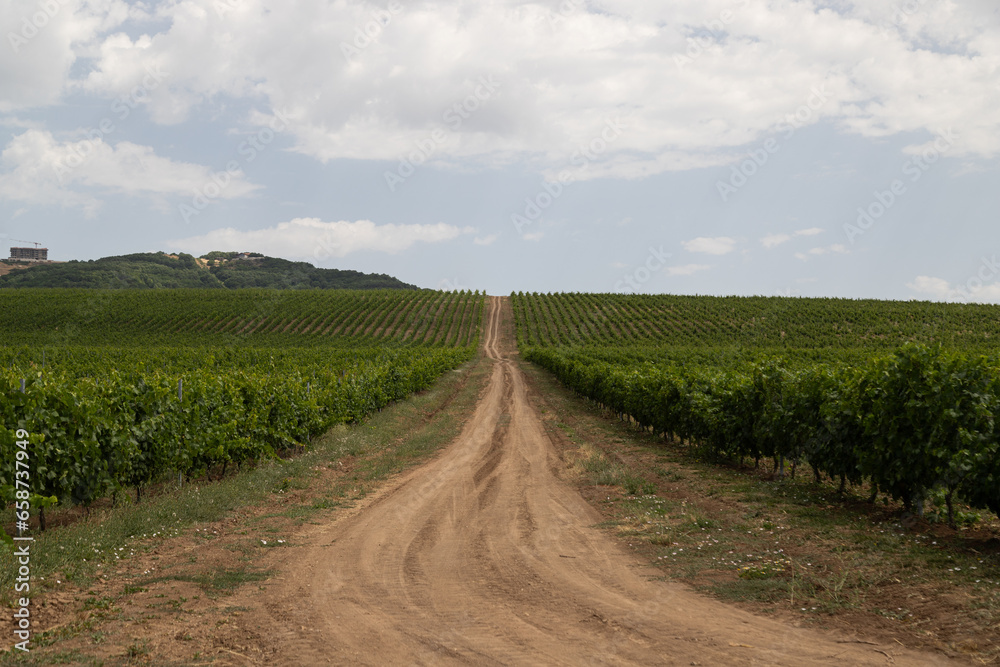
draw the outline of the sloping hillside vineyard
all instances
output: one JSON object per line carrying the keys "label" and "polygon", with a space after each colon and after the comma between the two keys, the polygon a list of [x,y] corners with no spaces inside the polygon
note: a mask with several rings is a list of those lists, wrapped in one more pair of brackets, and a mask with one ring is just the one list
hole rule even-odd
{"label": "sloping hillside vineyard", "polygon": [[4,491],[11,496],[15,473],[17,429],[29,432],[31,479],[36,495],[57,497],[62,504],[84,504],[132,486],[137,490],[170,474],[198,475],[269,456],[302,445],[334,424],[357,421],[392,402],[429,386],[439,375],[473,357],[478,343],[485,296],[468,292],[398,291],[353,292],[349,291],[197,290],[95,292],[91,290],[33,290],[0,292],[0,308],[6,315],[0,330],[0,462]]}
{"label": "sloping hillside vineyard", "polygon": [[202,346],[226,344],[231,345],[353,346],[362,341],[376,341],[380,345],[469,345],[482,315],[482,297],[468,293],[394,290],[274,290],[268,289],[222,290],[179,289],[163,290],[100,290],[39,288],[31,291],[0,290],[0,308],[6,315],[0,331],[0,345],[28,345],[41,351],[46,345],[75,344],[126,346],[157,344]]}
{"label": "sloping hillside vineyard", "polygon": [[106,289],[166,289],[189,288],[239,289],[252,288],[295,289],[420,289],[385,274],[367,274],[350,270],[316,268],[311,264],[264,256],[258,253],[212,252],[198,258],[182,253],[173,256],[160,252],[107,257],[95,260],[60,262],[44,264],[0,260],[0,289],[71,288]]}
{"label": "sloping hillside vineyard", "polygon": [[922,513],[926,499],[938,502],[954,523],[956,500],[1000,514],[1000,365],[994,347],[1000,336],[1000,308],[986,305],[775,298],[740,298],[517,293],[512,296],[519,346],[525,358],[548,369],[573,390],[673,442],[697,444],[715,456],[739,460],[772,458],[777,474],[784,474],[786,463],[808,465],[816,477],[869,485],[873,499],[881,491]]}

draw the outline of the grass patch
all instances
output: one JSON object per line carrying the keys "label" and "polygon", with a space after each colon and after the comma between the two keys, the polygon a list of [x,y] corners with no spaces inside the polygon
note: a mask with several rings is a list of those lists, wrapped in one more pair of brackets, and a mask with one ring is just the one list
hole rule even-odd
{"label": "grass patch", "polygon": [[[314,440],[309,450],[296,458],[271,460],[223,480],[186,482],[182,488],[139,503],[97,511],[75,524],[55,528],[36,534],[32,549],[32,576],[42,590],[60,587],[54,580],[85,586],[98,572],[97,566],[112,563],[137,549],[149,549],[162,539],[172,537],[194,524],[218,521],[245,506],[263,503],[272,494],[307,488],[315,466],[375,452],[364,481],[377,482],[431,452],[453,436],[456,418],[448,414],[440,414],[434,427],[422,429],[412,438],[401,441],[400,436],[421,419],[422,414],[437,407],[462,385],[463,374],[449,374],[430,390],[374,415],[365,423],[354,426],[338,426]],[[0,603],[10,604],[17,565],[11,549],[0,549]],[[339,505],[333,502],[304,508],[289,508],[286,512],[299,516]],[[466,374],[474,371],[481,381],[486,362],[476,360],[463,367]]]}
{"label": "grass patch", "polygon": [[548,431],[577,471],[582,495],[598,508],[604,519],[599,526],[618,536],[622,543],[663,571],[665,579],[686,582],[701,591],[752,610],[882,641],[958,655],[988,664],[1000,659],[1000,521],[985,516],[957,531],[942,525],[932,511],[924,521],[909,517],[894,503],[867,504],[868,488],[849,489],[845,495],[838,494],[835,482],[816,483],[807,467],[800,467],[795,478],[771,479],[770,466],[753,467],[706,459],[697,448],[665,441],[622,422],[569,392],[545,371],[524,362],[523,367],[533,399],[560,420],[542,416]]}
{"label": "grass patch", "polygon": [[179,581],[197,584],[203,590],[208,594],[229,594],[233,592],[239,587],[247,583],[264,581],[271,576],[274,572],[247,568],[227,568],[208,572],[186,573],[169,574],[146,578],[142,580],[143,591],[153,584],[166,581]]}
{"label": "grass patch", "polygon": [[768,579],[740,579],[711,585],[701,588],[721,599],[730,601],[771,603],[790,598],[790,584],[787,580],[773,579]]}
{"label": "grass patch", "polygon": [[144,658],[149,654],[148,643],[144,641],[135,640],[126,650],[125,655],[126,658],[131,659]]}
{"label": "grass patch", "polygon": [[[193,582],[211,599],[228,594],[243,584],[264,582],[272,573],[252,567],[262,548],[286,546],[270,536],[285,537],[289,523],[350,506],[389,476],[429,456],[457,436],[488,378],[493,364],[480,356],[462,367],[459,372],[446,374],[430,389],[374,414],[363,424],[336,427],[313,441],[306,452],[292,459],[267,461],[219,481],[185,480],[184,486],[134,504],[93,511],[90,517],[36,535],[32,548],[33,601],[44,601],[46,592],[64,590],[67,583],[84,590],[102,573],[111,575],[115,564],[148,551],[182,532],[209,547],[216,537],[194,526],[236,518],[236,525],[226,525],[229,535],[246,535],[247,539],[222,548],[234,551],[238,560],[220,569],[186,555],[181,562],[159,561],[160,556],[149,556],[156,564],[158,577],[128,582],[121,595],[134,595],[162,580]],[[93,608],[86,624],[66,623],[52,642],[81,638],[82,633],[103,630],[104,643],[119,646],[116,659],[146,664],[142,644],[126,645],[113,627],[98,628],[117,603],[92,596],[91,606],[108,605],[109,609]],[[8,651],[0,654],[0,664],[54,664],[59,646],[32,651],[28,659]],[[10,551],[0,552],[0,601],[9,602],[16,570]],[[353,470],[328,488],[313,489],[320,470]],[[284,506],[269,519],[245,510],[250,507],[273,507],[278,497]],[[180,611],[176,600],[163,599],[164,611]]]}
{"label": "grass patch", "polygon": [[628,495],[650,495],[656,492],[656,485],[637,475],[633,471],[623,464],[611,461],[604,454],[590,448],[586,450],[586,455],[579,460],[579,467],[589,475],[590,482],[595,485],[621,487]]}
{"label": "grass patch", "polygon": [[19,664],[26,665],[75,665],[91,667],[101,667],[105,664],[98,659],[85,655],[79,651],[75,650],[73,651],[63,651],[55,653],[49,656],[42,662],[33,657],[27,657],[18,661]]}
{"label": "grass patch", "polygon": [[208,593],[230,593],[240,586],[250,582],[264,581],[272,575],[272,571],[262,571],[247,569],[226,569],[218,571],[214,571],[210,573],[203,573],[193,577],[189,580],[196,583]]}

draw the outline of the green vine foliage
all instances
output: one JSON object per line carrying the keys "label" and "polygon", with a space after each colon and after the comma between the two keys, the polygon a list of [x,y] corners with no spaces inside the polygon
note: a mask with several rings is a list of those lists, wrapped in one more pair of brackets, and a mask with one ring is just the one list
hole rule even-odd
{"label": "green vine foliage", "polygon": [[[110,292],[78,290],[28,290],[0,295],[14,314],[0,331],[0,493],[13,492],[16,469],[17,430],[27,431],[31,491],[41,507],[43,499],[57,499],[61,505],[86,504],[130,488],[137,491],[170,475],[199,476],[217,468],[262,460],[307,444],[335,424],[359,422],[377,410],[430,386],[440,375],[475,356],[486,296],[469,292],[218,291]],[[47,348],[24,342],[49,339]]]}
{"label": "green vine foliage", "polygon": [[[816,478],[839,480],[841,485],[867,483],[919,513],[930,497],[944,497],[950,522],[955,523],[955,500],[1000,514],[1000,363],[974,345],[950,344],[907,341],[908,332],[892,347],[885,345],[887,324],[876,312],[852,303],[842,306],[839,317],[850,317],[855,331],[863,326],[866,333],[850,348],[842,335],[847,326],[837,321],[835,303],[821,301],[805,303],[795,319],[799,347],[774,345],[774,323],[766,323],[766,344],[722,347],[710,345],[691,346],[679,315],[692,316],[701,308],[723,315],[729,307],[729,328],[738,337],[765,326],[760,300],[731,301],[707,298],[516,294],[512,297],[523,357],[553,372],[564,384],[608,409],[674,441],[696,443],[717,457],[738,460],[772,458],[780,472],[782,460],[809,466]],[[918,331],[918,321],[905,315],[936,307],[959,327],[973,327],[989,311],[984,307],[960,309],[940,304],[889,304],[882,309],[903,321],[907,331]],[[808,347],[807,339],[838,342],[838,347]],[[971,338],[990,335],[994,323],[983,323],[983,333],[969,329]],[[718,332],[726,324],[715,319],[704,324],[705,331]],[[753,313],[753,321],[739,325],[732,319],[741,313]],[[568,326],[545,313],[570,313]],[[868,348],[864,342],[878,330],[880,343]],[[811,337],[799,318],[814,329]]]}

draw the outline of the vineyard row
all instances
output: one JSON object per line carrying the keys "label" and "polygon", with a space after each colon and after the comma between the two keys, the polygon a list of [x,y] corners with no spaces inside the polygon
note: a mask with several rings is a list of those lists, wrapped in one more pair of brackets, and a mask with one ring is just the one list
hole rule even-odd
{"label": "vineyard row", "polygon": [[106,359],[100,374],[89,377],[58,370],[44,370],[24,379],[9,369],[0,370],[0,489],[10,501],[16,472],[16,431],[21,428],[29,434],[30,477],[35,495],[56,498],[62,504],[85,504],[130,487],[140,489],[170,473],[197,476],[213,468],[271,457],[292,446],[302,446],[334,424],[359,421],[374,411],[429,386],[439,375],[472,357],[474,346],[364,351],[353,365],[345,359],[333,367],[317,361],[293,369],[294,353],[280,373],[261,364],[242,366],[238,363],[215,369],[212,365],[180,374],[145,368],[124,368]]}
{"label": "vineyard row", "polygon": [[715,456],[734,460],[773,458],[776,472],[784,473],[785,460],[810,466],[818,481],[823,475],[840,481],[840,485],[869,483],[873,499],[882,491],[921,514],[925,500],[938,498],[946,507],[949,521],[955,523],[955,501],[1000,514],[1000,367],[997,360],[918,344],[906,344],[891,354],[875,357],[861,365],[813,364],[792,370],[776,359],[754,363],[735,369],[645,363],[626,365],[614,364],[581,350],[533,347],[522,350],[525,358],[553,372],[567,387],[671,441],[697,443]]}
{"label": "vineyard row", "polygon": [[258,289],[236,290],[187,289],[165,290],[118,290],[33,289],[0,291],[0,308],[9,315],[0,326],[0,343],[42,345],[89,344],[136,345],[154,339],[176,344],[270,343],[287,340],[296,345],[355,345],[360,341],[397,345],[465,346],[476,343],[485,297],[479,293],[387,290],[361,291],[335,290],[276,290]]}
{"label": "vineyard row", "polygon": [[730,346],[845,349],[857,347],[891,349],[910,341],[987,349],[995,346],[1000,337],[1000,307],[994,305],[773,297],[713,297],[668,295],[558,294],[514,293],[511,299],[517,322],[518,344],[526,346],[613,345]]}

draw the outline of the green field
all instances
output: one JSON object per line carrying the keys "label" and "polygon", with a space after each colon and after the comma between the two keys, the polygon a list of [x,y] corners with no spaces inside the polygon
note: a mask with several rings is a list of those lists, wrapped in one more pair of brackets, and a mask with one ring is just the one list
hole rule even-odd
{"label": "green field", "polygon": [[171,476],[224,475],[229,464],[240,465],[308,445],[309,439],[340,423],[357,422],[388,404],[428,387],[443,373],[472,358],[477,348],[485,298],[479,294],[424,291],[217,290],[115,291],[42,289],[0,291],[0,308],[5,314],[0,330],[0,470],[5,498],[14,500],[19,450],[24,452],[36,508],[54,496],[61,506],[90,503],[131,487],[135,492]]}
{"label": "green field", "polygon": [[779,297],[717,297],[658,295],[567,294],[515,294],[511,297],[517,320],[518,344],[524,346],[547,346],[590,345],[664,348],[695,347],[782,350],[871,350],[892,348],[910,340],[986,351],[995,348],[1000,342],[1000,307],[991,305],[835,299],[814,299]]}
{"label": "green field", "polygon": [[[2,385],[0,449],[4,479],[13,479],[17,428],[29,432],[34,454],[31,471],[37,495],[85,505],[125,488],[140,489],[171,474],[197,476],[301,446],[333,424],[360,420],[389,403],[430,385],[440,374],[472,357],[478,343],[486,298],[480,294],[405,290],[123,290],[39,289],[0,291],[0,381]],[[828,478],[888,495],[920,513],[929,501],[955,523],[966,509],[1000,510],[1000,428],[1000,368],[991,343],[1000,336],[1000,309],[995,306],[815,299],[552,294],[512,294],[518,344],[525,358],[551,371],[570,388],[671,441],[693,443],[722,460],[771,460],[778,475],[806,466],[818,480]]]}
{"label": "green field", "polygon": [[130,347],[160,344],[176,346],[291,346],[352,347],[357,345],[406,346],[436,345],[457,346],[475,344],[484,297],[469,293],[399,290],[285,290],[263,289],[229,290],[199,289],[137,290],[41,289],[0,291],[0,311],[6,313],[0,327],[0,346],[27,345],[40,351],[48,346],[83,345]]}
{"label": "green field", "polygon": [[737,461],[771,459],[777,476],[806,465],[818,481],[827,478],[870,489],[872,500],[883,492],[921,516],[928,505],[952,524],[976,516],[962,508],[1000,513],[1000,370],[993,343],[1000,332],[1000,310],[997,306],[815,299],[589,295],[584,294],[512,295],[519,345],[525,358],[551,371],[571,389],[672,442],[692,444],[720,460]]}

